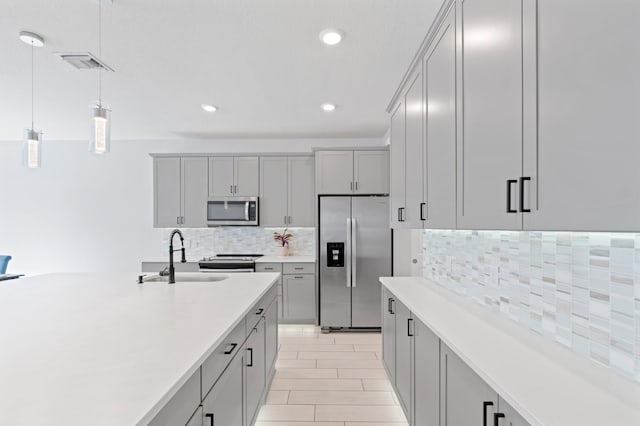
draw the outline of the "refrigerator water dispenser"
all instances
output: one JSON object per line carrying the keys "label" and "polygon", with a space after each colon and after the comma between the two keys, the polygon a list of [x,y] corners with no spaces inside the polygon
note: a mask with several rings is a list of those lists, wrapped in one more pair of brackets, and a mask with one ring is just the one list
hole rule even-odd
{"label": "refrigerator water dispenser", "polygon": [[341,242],[327,242],[327,267],[344,267],[344,254],[345,244]]}

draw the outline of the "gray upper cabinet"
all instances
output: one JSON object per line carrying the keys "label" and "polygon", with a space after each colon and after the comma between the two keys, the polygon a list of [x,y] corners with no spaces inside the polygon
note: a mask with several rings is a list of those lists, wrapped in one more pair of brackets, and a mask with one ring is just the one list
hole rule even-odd
{"label": "gray upper cabinet", "polygon": [[306,227],[315,225],[314,161],[312,156],[286,157],[271,157],[265,156],[260,158],[260,225],[265,226],[289,226]]}
{"label": "gray upper cabinet", "polygon": [[174,158],[154,158],[154,227],[174,227],[180,225],[181,207],[181,166],[180,157]]}
{"label": "gray upper cabinet", "polygon": [[207,181],[208,167],[206,158],[198,158],[160,157],[154,159],[154,227],[205,227],[207,223],[206,219]]}
{"label": "gray upper cabinet", "polygon": [[402,166],[405,177],[405,208],[402,219],[404,227],[415,229],[423,227],[421,217],[424,213],[423,195],[424,173],[423,163],[425,142],[423,137],[424,121],[423,94],[423,82],[422,73],[419,69],[413,76],[405,97],[405,157]]}
{"label": "gray upper cabinet", "polygon": [[[524,215],[524,229],[543,230],[600,231],[640,231],[640,192],[633,187],[640,181],[640,168],[636,165],[640,154],[638,119],[640,115],[640,87],[638,80],[640,65],[637,30],[640,16],[640,1],[610,0],[605,3],[597,0],[537,0],[537,8],[525,16],[537,15],[537,39],[535,29],[525,32],[527,47],[537,54],[538,132],[525,141],[524,176],[532,178],[525,186],[525,208],[532,211]],[[524,88],[535,92],[535,87],[530,84]],[[526,81],[536,82],[535,77]]]}
{"label": "gray upper cabinet", "polygon": [[494,415],[498,407],[498,397],[495,391],[490,387],[449,348],[442,344],[441,357],[441,426],[453,426],[486,425],[493,424]]}
{"label": "gray upper cabinet", "polygon": [[241,157],[211,157],[209,160],[209,196],[258,196],[259,192],[259,161],[257,156],[243,156]]}
{"label": "gray upper cabinet", "polygon": [[353,190],[353,151],[319,151],[315,153],[316,163],[316,192],[319,194],[351,194]]}
{"label": "gray upper cabinet", "polygon": [[423,198],[427,202],[421,217],[425,228],[436,229],[456,229],[456,223],[456,67],[455,8],[451,8],[444,19],[434,39],[424,58],[423,67],[425,76],[426,120],[426,146],[424,162],[426,179]]}
{"label": "gray upper cabinet", "polygon": [[363,149],[361,150],[339,150],[317,151],[315,155],[316,161],[316,193],[321,194],[331,194],[335,195],[344,194],[389,194],[389,154],[387,149]]}
{"label": "gray upper cabinet", "polygon": [[390,198],[391,212],[390,219],[392,228],[402,228],[406,227],[403,221],[403,209],[406,209],[406,196],[405,190],[406,186],[405,161],[405,151],[406,147],[405,138],[405,104],[403,98],[392,112],[390,129],[391,143],[390,147],[391,153],[391,168],[392,172],[391,179],[391,193]]}
{"label": "gray upper cabinet", "polygon": [[288,226],[309,227],[315,226],[315,213],[316,205],[315,201],[314,182],[315,177],[314,168],[314,160],[312,156],[288,157],[288,212]]}
{"label": "gray upper cabinet", "polygon": [[518,210],[518,180],[522,175],[523,108],[522,43],[522,3],[509,0],[465,0],[458,2],[459,34],[462,45],[459,51],[458,72],[459,84],[458,115],[462,118],[459,122],[458,158],[458,227],[465,229],[510,229],[517,230],[522,228],[522,216]]}
{"label": "gray upper cabinet", "polygon": [[251,156],[247,157],[234,157],[234,173],[235,191],[234,195],[239,196],[258,196],[259,192],[259,158],[255,156]]}
{"label": "gray upper cabinet", "polygon": [[373,150],[365,150],[361,151],[354,151],[354,193],[365,194],[384,194],[389,193],[390,180],[389,173],[389,152],[386,150],[377,151]]}
{"label": "gray upper cabinet", "polygon": [[232,196],[234,193],[234,157],[213,157],[209,159],[209,196]]}
{"label": "gray upper cabinet", "polygon": [[206,158],[193,157],[181,158],[181,169],[182,177],[181,182],[182,204],[183,208],[182,215],[182,226],[189,227],[207,227],[207,210],[208,188],[207,184],[208,168],[208,162]]}
{"label": "gray upper cabinet", "polygon": [[288,209],[288,164],[287,157],[260,157],[260,225],[265,226],[285,226],[287,223]]}

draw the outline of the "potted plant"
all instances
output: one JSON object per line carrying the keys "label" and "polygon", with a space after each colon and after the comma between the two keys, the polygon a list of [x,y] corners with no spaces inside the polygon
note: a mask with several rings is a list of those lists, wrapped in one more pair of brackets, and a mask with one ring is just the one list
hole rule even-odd
{"label": "potted plant", "polygon": [[293,239],[293,234],[287,233],[287,229],[285,229],[282,234],[275,232],[273,233],[275,242],[276,240],[280,247],[280,256],[289,256],[289,242],[292,237]]}

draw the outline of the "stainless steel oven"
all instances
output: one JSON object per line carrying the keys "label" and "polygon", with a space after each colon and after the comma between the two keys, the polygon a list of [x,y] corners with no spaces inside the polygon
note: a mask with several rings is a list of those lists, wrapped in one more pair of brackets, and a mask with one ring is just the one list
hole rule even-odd
{"label": "stainless steel oven", "polygon": [[207,222],[208,226],[235,226],[239,225],[250,226],[258,226],[259,222],[259,208],[258,197],[215,197],[209,199],[207,203]]}

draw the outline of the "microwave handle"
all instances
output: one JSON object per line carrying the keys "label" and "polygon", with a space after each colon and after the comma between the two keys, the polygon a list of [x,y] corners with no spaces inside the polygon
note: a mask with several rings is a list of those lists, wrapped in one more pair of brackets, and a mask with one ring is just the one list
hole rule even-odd
{"label": "microwave handle", "polygon": [[248,221],[249,221],[249,211],[250,201],[246,201],[245,204],[245,220]]}

